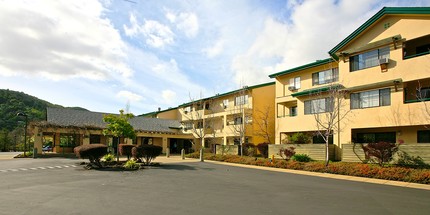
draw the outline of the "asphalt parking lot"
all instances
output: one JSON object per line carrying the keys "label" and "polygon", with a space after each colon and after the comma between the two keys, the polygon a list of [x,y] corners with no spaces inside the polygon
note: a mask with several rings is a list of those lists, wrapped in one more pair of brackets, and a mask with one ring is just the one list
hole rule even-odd
{"label": "asphalt parking lot", "polygon": [[326,178],[221,165],[207,162],[198,162],[194,160],[163,162],[160,166],[137,171],[126,171],[122,172],[91,170],[84,170],[79,164],[82,160],[72,159],[49,158],[51,159],[17,159],[0,161],[0,214],[428,214],[430,210],[430,191],[417,189]]}

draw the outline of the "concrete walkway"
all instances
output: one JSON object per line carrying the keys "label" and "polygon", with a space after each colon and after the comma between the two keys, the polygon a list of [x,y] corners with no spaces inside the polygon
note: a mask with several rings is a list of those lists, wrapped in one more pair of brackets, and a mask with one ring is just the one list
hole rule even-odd
{"label": "concrete walkway", "polygon": [[[313,172],[297,170],[285,169],[276,168],[250,165],[239,164],[224,162],[205,160],[205,162],[217,164],[222,165],[232,166],[270,171],[279,172],[298,174],[312,176],[328,178],[353,181],[370,183],[377,184],[381,184],[395,186],[413,188],[426,190],[430,190],[430,185],[414,183],[397,181],[369,178],[352,176],[340,175],[325,173]],[[172,156],[168,158],[164,157],[157,157],[154,162],[165,163],[172,163],[193,162],[199,162],[199,159],[193,159],[187,158],[183,161],[180,156]]]}
{"label": "concrete walkway", "polygon": [[19,154],[23,153],[21,152],[0,152],[0,160],[8,160],[12,159]]}

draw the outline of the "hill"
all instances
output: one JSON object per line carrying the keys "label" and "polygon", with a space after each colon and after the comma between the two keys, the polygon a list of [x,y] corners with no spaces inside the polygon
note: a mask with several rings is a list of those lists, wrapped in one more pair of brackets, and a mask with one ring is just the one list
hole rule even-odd
{"label": "hill", "polygon": [[[23,112],[27,114],[29,121],[38,121],[46,119],[46,107],[57,107],[61,108],[64,106],[54,104],[30,95],[26,94],[22,92],[13,91],[8,89],[0,89],[0,130],[5,130],[12,131],[20,125],[20,121],[24,121],[23,118],[16,115],[19,112]],[[75,109],[86,110],[85,109],[78,107],[70,107]]]}

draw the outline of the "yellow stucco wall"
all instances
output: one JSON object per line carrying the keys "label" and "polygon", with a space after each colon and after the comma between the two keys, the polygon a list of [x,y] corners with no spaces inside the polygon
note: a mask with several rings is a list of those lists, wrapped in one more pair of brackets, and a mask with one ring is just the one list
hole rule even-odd
{"label": "yellow stucco wall", "polygon": [[[352,109],[346,120],[341,122],[342,132],[334,137],[334,143],[339,146],[343,143],[350,143],[352,132],[358,129],[365,132],[367,128],[371,132],[392,131],[397,131],[397,140],[401,139],[408,143],[417,143],[417,131],[429,124],[429,115],[424,112],[424,103],[404,103],[404,86],[408,85],[412,90],[415,81],[430,78],[430,55],[426,55],[409,59],[403,59],[403,53],[402,42],[398,42],[395,48],[394,44],[390,44],[389,69],[382,71],[380,66],[350,72],[349,59],[340,57],[338,64],[339,70],[339,83],[348,88],[390,81],[389,80],[401,79],[401,83],[396,86],[392,83],[385,86],[379,86],[364,88],[352,92],[357,92],[385,88],[391,88],[390,98],[392,102],[390,106],[375,107],[362,109]],[[297,103],[297,117],[277,117],[276,122],[276,144],[281,142],[281,132],[316,131],[316,123],[313,115],[304,115],[304,101],[311,98],[307,97],[292,98],[288,89],[290,78],[301,76],[301,89],[296,92],[325,85],[312,86],[312,73],[336,66],[336,62],[276,77],[276,104],[292,104]],[[365,46],[370,43],[379,41],[400,34],[406,41],[430,34],[430,16],[414,16],[386,15],[344,47],[337,52],[356,49]],[[276,116],[283,116],[282,109],[276,106]],[[349,95],[345,99],[345,106],[348,110],[350,106]],[[388,22],[390,27],[386,28]]]}
{"label": "yellow stucco wall", "polygon": [[[252,143],[257,144],[267,142],[267,140],[261,136],[260,132],[266,133],[266,132],[270,134],[270,143],[275,143],[275,85],[270,85],[264,87],[253,89],[252,92],[253,103],[252,115],[253,122],[252,123]],[[267,120],[269,125],[267,130],[265,129],[261,130],[259,125],[264,124],[263,120]]]}

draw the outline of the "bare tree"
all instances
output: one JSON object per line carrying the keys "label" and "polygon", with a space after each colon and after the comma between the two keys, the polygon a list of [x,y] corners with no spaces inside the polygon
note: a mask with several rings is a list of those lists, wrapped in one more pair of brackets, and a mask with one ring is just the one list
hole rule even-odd
{"label": "bare tree", "polygon": [[271,140],[272,139],[274,134],[271,131],[270,126],[275,123],[272,119],[272,117],[274,114],[271,107],[269,105],[265,106],[263,110],[257,109],[256,112],[258,116],[256,120],[255,118],[252,122],[256,124],[257,128],[255,135],[258,136],[262,137],[265,141],[266,142],[270,144],[272,143]]}
{"label": "bare tree", "polygon": [[206,100],[202,98],[202,95],[200,95],[201,99],[197,100],[193,99],[190,94],[190,101],[191,101],[188,105],[181,109],[182,111],[181,115],[185,118],[184,124],[186,129],[191,131],[191,132],[196,139],[200,140],[200,161],[203,161],[203,156],[204,140],[208,133],[207,126],[205,123],[205,110],[209,107],[205,104],[211,105],[208,103],[206,103]]}
{"label": "bare tree", "polygon": [[240,145],[240,154],[242,157],[243,153],[243,144],[246,142],[246,138],[247,128],[252,122],[252,115],[248,110],[250,105],[249,104],[249,91],[247,86],[243,86],[236,94],[234,108],[230,111],[232,112],[234,117],[233,126],[231,127],[234,133],[239,137]]}
{"label": "bare tree", "polygon": [[346,107],[346,103],[345,99],[348,94],[348,92],[342,89],[343,87],[338,84],[331,84],[326,90],[317,92],[315,95],[315,99],[311,100],[305,102],[305,112],[312,113],[316,121],[317,131],[316,133],[322,137],[325,142],[325,165],[328,166],[329,158],[329,138],[338,133],[341,132],[341,127],[340,122],[345,119],[350,112],[351,111],[349,107]]}
{"label": "bare tree", "polygon": [[420,81],[418,81],[418,85],[416,89],[416,95],[415,95],[417,99],[418,100],[423,103],[424,108],[423,109],[425,116],[426,114],[427,121],[429,121],[430,119],[430,108],[428,103],[430,100],[430,88],[428,87],[423,87]]}

